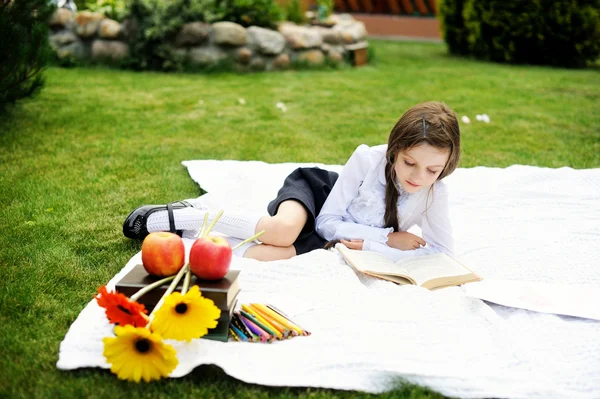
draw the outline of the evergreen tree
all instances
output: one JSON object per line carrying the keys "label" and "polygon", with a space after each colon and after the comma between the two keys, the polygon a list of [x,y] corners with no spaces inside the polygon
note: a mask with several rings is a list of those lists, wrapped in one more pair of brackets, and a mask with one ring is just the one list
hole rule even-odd
{"label": "evergreen tree", "polygon": [[54,11],[55,7],[47,0],[0,0],[0,112],[5,110],[6,106],[22,98],[34,95],[44,85],[41,72],[51,58],[52,51],[48,42],[48,22]]}

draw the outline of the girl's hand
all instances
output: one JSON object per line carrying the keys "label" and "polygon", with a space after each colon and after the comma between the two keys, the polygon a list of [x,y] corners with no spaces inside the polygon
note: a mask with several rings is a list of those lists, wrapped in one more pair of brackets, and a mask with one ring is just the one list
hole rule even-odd
{"label": "girl's hand", "polygon": [[363,242],[364,240],[355,239],[349,240],[343,240],[343,239],[339,241],[347,247],[347,248],[357,250],[362,250],[363,248]]}
{"label": "girl's hand", "polygon": [[393,232],[388,235],[387,245],[394,248],[402,250],[414,250],[426,245],[426,242],[420,237],[408,232]]}

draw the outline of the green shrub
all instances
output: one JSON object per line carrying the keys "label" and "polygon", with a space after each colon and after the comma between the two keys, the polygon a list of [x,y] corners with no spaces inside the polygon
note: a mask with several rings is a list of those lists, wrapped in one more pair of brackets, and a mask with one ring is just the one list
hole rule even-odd
{"label": "green shrub", "polygon": [[88,1],[86,4],[88,10],[102,14],[106,17],[114,20],[121,21],[125,15],[126,7],[125,0],[97,0],[93,1]]}
{"label": "green shrub", "polygon": [[76,6],[78,11],[88,9],[88,3],[92,2],[94,0],[74,0],[74,2]]}
{"label": "green shrub", "polygon": [[[537,64],[570,67],[583,67],[600,57],[600,0],[467,0],[463,2],[455,0],[445,0],[440,10],[444,31],[444,35],[451,52],[461,54],[468,53],[482,59],[501,62]],[[467,42],[465,47],[463,26],[467,33]],[[463,21],[458,17],[461,4]]]}
{"label": "green shrub", "polygon": [[184,57],[177,53],[173,47],[169,44],[183,25],[188,22],[197,21],[211,22],[222,18],[222,14],[219,14],[215,0],[130,0],[127,11],[128,17],[136,21],[137,28],[135,36],[129,39],[131,54],[129,66],[138,69],[148,69],[170,71],[174,71],[183,69]]}
{"label": "green shrub", "polygon": [[20,99],[31,96],[39,90],[43,84],[41,72],[51,58],[52,52],[48,42],[48,22],[55,8],[46,0],[32,0],[24,1],[0,0],[0,111],[4,110],[7,105],[15,102]]}
{"label": "green shrub", "polygon": [[272,28],[276,27],[276,22],[283,20],[283,11],[275,0],[220,0],[218,6],[219,13],[222,15],[222,20],[237,23],[245,27],[252,26],[250,25]]}
{"label": "green shrub", "polygon": [[444,39],[448,46],[450,53],[460,55],[465,55],[469,53],[468,38],[468,32],[465,26],[465,23],[463,15],[463,10],[466,0],[442,0],[439,4],[439,15]]}
{"label": "green shrub", "polygon": [[306,21],[305,13],[302,6],[300,0],[290,0],[286,6],[286,20],[300,25],[305,23]]}
{"label": "green shrub", "polygon": [[317,14],[319,21],[323,21],[332,14],[334,6],[334,0],[316,0],[317,6]]}

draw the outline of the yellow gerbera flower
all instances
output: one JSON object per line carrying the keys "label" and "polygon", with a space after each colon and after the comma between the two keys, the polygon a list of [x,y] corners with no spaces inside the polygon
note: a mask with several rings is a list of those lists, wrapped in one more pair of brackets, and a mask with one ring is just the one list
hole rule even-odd
{"label": "yellow gerbera flower", "polygon": [[166,298],[164,304],[156,312],[155,318],[151,325],[151,329],[161,334],[164,338],[189,341],[193,338],[199,338],[208,333],[208,329],[215,328],[221,312],[214,304],[212,300],[202,297],[198,286],[194,285],[185,295],[175,292],[171,294]]}
{"label": "yellow gerbera flower", "polygon": [[116,326],[114,330],[116,337],[108,337],[103,339],[104,345],[103,355],[111,365],[111,371],[117,375],[119,379],[138,382],[143,378],[146,382],[168,376],[178,363],[175,349],[170,345],[163,343],[159,334],[153,333],[147,329],[128,325],[124,326]]}

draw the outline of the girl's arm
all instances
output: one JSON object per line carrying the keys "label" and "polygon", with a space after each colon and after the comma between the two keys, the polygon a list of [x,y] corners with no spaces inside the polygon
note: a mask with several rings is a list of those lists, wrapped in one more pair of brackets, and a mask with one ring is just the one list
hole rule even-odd
{"label": "girl's arm", "polygon": [[442,252],[450,256],[454,256],[454,240],[452,234],[452,229],[449,216],[448,195],[447,189],[443,183],[437,183],[427,202],[429,206],[421,217],[420,225],[424,239],[427,245],[426,247],[410,250],[402,250],[391,247],[384,243],[376,242],[365,240],[363,244],[363,250],[375,251],[380,253],[395,261],[409,257],[427,255]]}
{"label": "girl's arm", "polygon": [[360,145],[348,160],[316,219],[316,231],[325,239],[329,241],[343,239],[369,239],[373,241],[386,243],[388,234],[394,229],[390,228],[381,228],[363,225],[350,221],[345,221],[351,219],[347,211],[350,204],[358,195],[358,190],[370,169],[371,163],[371,152],[368,146]]}

